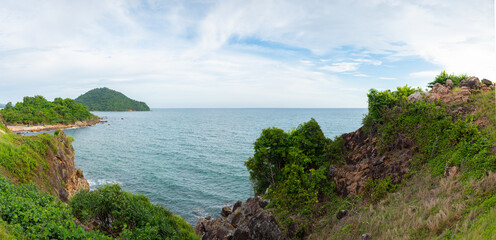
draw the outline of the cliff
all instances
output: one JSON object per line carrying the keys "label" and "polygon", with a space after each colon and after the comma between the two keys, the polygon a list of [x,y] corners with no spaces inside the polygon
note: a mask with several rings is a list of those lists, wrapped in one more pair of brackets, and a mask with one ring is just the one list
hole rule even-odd
{"label": "cliff", "polygon": [[[471,226],[478,224],[486,225],[495,219],[494,201],[496,197],[495,176],[491,171],[496,171],[496,127],[494,85],[485,78],[482,82],[474,76],[461,81],[459,86],[454,86],[450,80],[443,84],[434,84],[429,92],[413,91],[407,88],[400,88],[396,91],[370,91],[369,96],[369,114],[364,118],[364,127],[331,141],[316,140],[321,128],[309,128],[311,122],[303,124],[290,134],[285,135],[278,129],[265,129],[255,144],[255,156],[248,161],[250,171],[274,172],[272,178],[280,181],[253,177],[255,185],[265,191],[257,193],[267,199],[262,209],[264,218],[253,215],[242,215],[245,222],[242,226],[233,224],[237,210],[230,214],[229,208],[222,211],[223,218],[201,218],[196,227],[197,233],[203,235],[204,239],[226,239],[246,228],[246,234],[240,239],[256,239],[257,234],[267,234],[262,229],[254,227],[273,223],[272,230],[283,235],[271,235],[265,239],[381,239],[469,238],[485,231]],[[317,186],[330,186],[330,193]],[[302,135],[292,133],[302,131],[307,138],[302,140]],[[287,168],[276,166],[282,163],[292,166]],[[301,140],[303,144],[289,145]],[[293,157],[305,152],[304,157]],[[319,148],[316,143],[326,145]],[[325,153],[317,155],[320,150]]]}
{"label": "cliff", "polygon": [[0,134],[0,156],[2,160],[0,163],[0,173],[18,183],[26,183],[33,182],[43,191],[58,197],[63,201],[66,201],[77,192],[82,189],[89,190],[89,185],[83,175],[82,170],[76,168],[74,162],[75,154],[71,141],[61,130],[52,135],[46,133],[33,136],[22,136],[14,134],[7,129],[4,124],[0,122],[0,129],[4,129]]}

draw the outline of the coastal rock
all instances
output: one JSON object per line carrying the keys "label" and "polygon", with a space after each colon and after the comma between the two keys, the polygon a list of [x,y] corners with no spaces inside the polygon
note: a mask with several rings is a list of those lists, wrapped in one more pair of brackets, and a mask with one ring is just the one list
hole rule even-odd
{"label": "coastal rock", "polygon": [[241,207],[243,202],[239,200],[233,205],[233,207],[232,211],[234,212],[240,207]]}
{"label": "coastal rock", "polygon": [[229,216],[232,212],[231,208],[228,206],[226,206],[222,208],[221,212],[221,216],[225,217]]}
{"label": "coastal rock", "polygon": [[449,92],[449,88],[439,83],[436,83],[429,92],[433,94],[436,93],[441,94],[445,94]]}
{"label": "coastal rock", "polygon": [[469,78],[462,80],[459,85],[461,87],[465,86],[470,88],[471,89],[479,89],[480,87],[480,82],[479,78],[475,77],[469,77]]}
{"label": "coastal rock", "polygon": [[342,135],[345,145],[346,152],[349,153],[345,157],[346,161],[344,165],[336,166],[336,173],[333,179],[336,185],[336,191],[341,195],[345,196],[351,194],[359,194],[363,193],[367,182],[371,179],[381,179],[387,177],[391,177],[392,182],[396,184],[401,182],[405,174],[409,172],[410,166],[410,160],[413,156],[414,152],[413,150],[415,146],[414,142],[406,136],[401,135],[385,149],[388,154],[381,154],[377,138],[372,138],[360,128],[357,131]]}
{"label": "coastal rock", "polygon": [[408,95],[407,100],[409,103],[413,103],[421,100],[425,98],[426,97],[426,93],[420,92],[417,92],[413,93],[409,96]]}
{"label": "coastal rock", "polygon": [[492,81],[489,80],[484,78],[484,79],[481,80],[481,83],[484,85],[489,86],[493,85]]}
{"label": "coastal rock", "polygon": [[40,187],[46,191],[51,192],[63,201],[67,201],[80,190],[83,189],[89,190],[89,185],[87,181],[84,177],[81,169],[76,169],[74,161],[75,156],[74,149],[67,138],[63,131],[60,131],[57,138],[56,151],[48,150],[47,154],[48,170],[48,178],[50,186],[49,188],[45,189],[46,187],[42,185]]}
{"label": "coastal rock", "polygon": [[451,79],[447,79],[445,85],[447,88],[451,90],[453,87],[453,83]]}
{"label": "coastal rock", "polygon": [[283,239],[283,234],[281,228],[272,214],[272,213],[262,208],[269,202],[260,197],[246,199],[246,202],[237,207],[233,207],[234,211],[226,217],[207,220],[206,218],[200,218],[194,229],[198,235],[201,235],[203,240],[218,239]]}

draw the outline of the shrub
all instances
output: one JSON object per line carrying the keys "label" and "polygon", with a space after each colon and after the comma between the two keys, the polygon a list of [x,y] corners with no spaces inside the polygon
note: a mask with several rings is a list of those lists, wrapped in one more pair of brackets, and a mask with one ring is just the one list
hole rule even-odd
{"label": "shrub", "polygon": [[343,162],[344,142],[341,138],[337,138],[333,141],[325,137],[314,118],[289,132],[276,128],[264,129],[261,135],[254,144],[255,154],[245,162],[250,174],[250,178],[253,182],[255,192],[270,200],[269,208],[273,208],[283,226],[287,227],[293,223],[297,225],[296,234],[302,234],[312,215],[325,210],[320,202],[334,197],[334,184],[328,174],[330,164]]}
{"label": "shrub", "polygon": [[75,224],[75,220],[70,211],[61,201],[54,197],[45,193],[41,193],[36,187],[32,185],[17,186],[0,176],[0,218],[14,228],[18,232],[22,231],[23,235],[28,239],[109,239],[104,235],[90,231],[86,231]]}
{"label": "shrub", "polygon": [[443,85],[446,83],[447,79],[451,79],[454,87],[459,86],[460,82],[468,77],[468,74],[454,75],[454,73],[450,74],[447,74],[446,71],[442,71],[439,75],[436,76],[434,81],[429,83],[428,82],[428,87],[431,88],[437,83],[439,83]]}
{"label": "shrub", "polygon": [[387,90],[383,91],[379,91],[375,89],[370,89],[367,95],[368,99],[368,114],[364,117],[363,122],[366,128],[371,127],[377,124],[383,124],[379,121],[382,119],[382,115],[388,110],[392,108],[401,104],[406,103],[407,97],[413,93],[419,91],[419,92],[423,91],[419,88],[413,88],[406,85],[403,87],[397,87],[396,91]]}
{"label": "shrub", "polygon": [[123,191],[119,185],[107,185],[95,191],[81,191],[72,198],[69,203],[72,209],[72,213],[82,222],[86,224],[91,222],[96,223],[99,230],[110,236],[126,239],[200,239],[194,233],[192,226],[188,224],[182,219],[176,216],[161,206],[152,204],[147,197],[129,192]]}

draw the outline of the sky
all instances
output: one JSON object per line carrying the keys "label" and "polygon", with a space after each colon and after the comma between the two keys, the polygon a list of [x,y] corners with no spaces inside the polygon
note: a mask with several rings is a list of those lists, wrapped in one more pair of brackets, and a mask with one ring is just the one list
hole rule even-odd
{"label": "sky", "polygon": [[424,88],[443,70],[457,74],[466,74],[496,81],[494,7],[494,0],[312,0],[290,0],[148,1],[130,0],[116,1],[97,0],[71,1],[0,0],[0,103],[21,101],[24,96],[42,95],[51,100],[56,97],[75,98],[93,88],[106,87],[119,91],[134,99],[147,102],[151,108],[256,108],[260,107],[307,108],[354,108],[367,106],[366,94],[370,88],[384,90],[406,85]]}

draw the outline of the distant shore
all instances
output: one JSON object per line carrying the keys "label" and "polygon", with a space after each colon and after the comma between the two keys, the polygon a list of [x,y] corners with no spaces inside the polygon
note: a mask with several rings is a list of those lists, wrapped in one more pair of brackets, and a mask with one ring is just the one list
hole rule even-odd
{"label": "distant shore", "polygon": [[100,119],[93,119],[95,120],[85,121],[78,121],[73,124],[66,124],[44,125],[7,125],[7,127],[10,131],[15,132],[34,132],[47,131],[60,129],[64,129],[78,127],[83,127],[90,126],[106,122],[107,121],[103,121]]}

